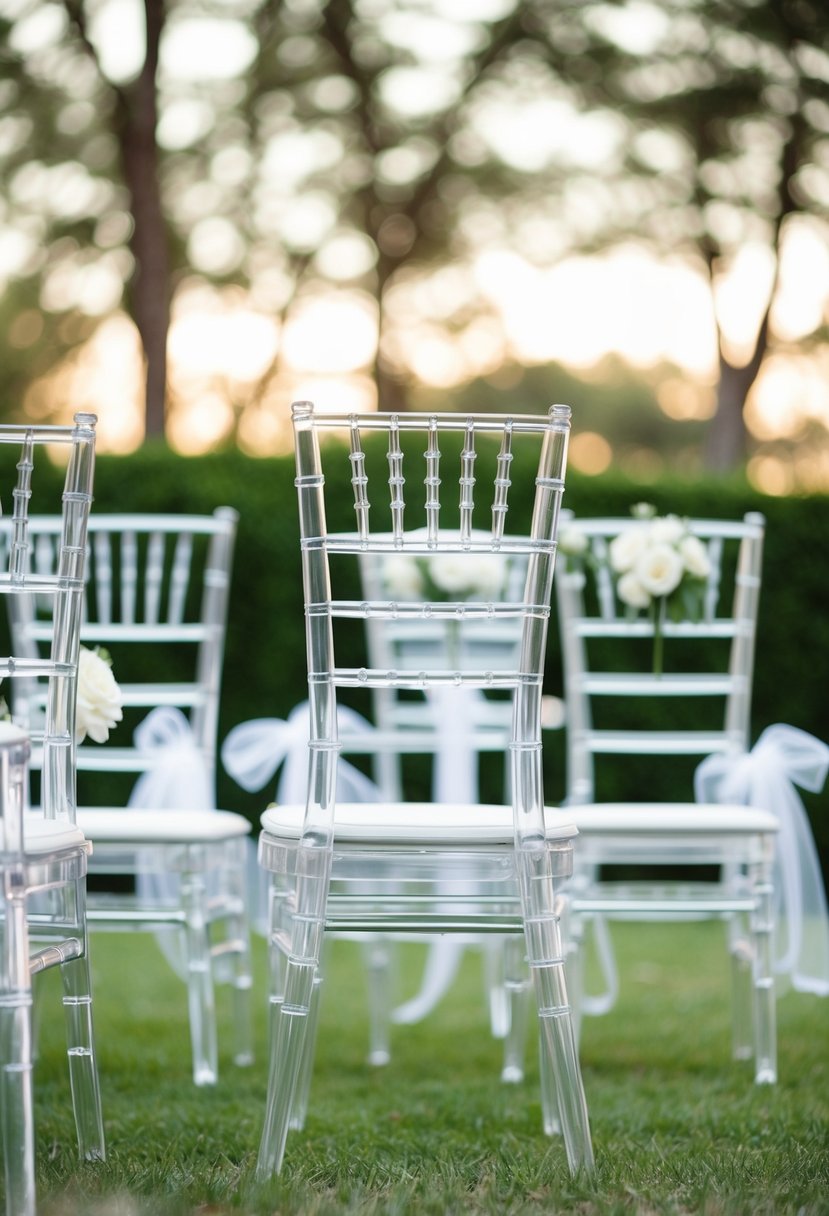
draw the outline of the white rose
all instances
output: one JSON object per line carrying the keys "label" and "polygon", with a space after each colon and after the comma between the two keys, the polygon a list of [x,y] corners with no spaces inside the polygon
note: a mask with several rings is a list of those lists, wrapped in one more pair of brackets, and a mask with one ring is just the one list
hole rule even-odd
{"label": "white rose", "polygon": [[704,578],[709,575],[711,567],[707,549],[697,536],[687,535],[680,543],[678,548],[686,570],[695,577]]}
{"label": "white rose", "polygon": [[76,720],[76,738],[79,743],[88,735],[99,744],[107,741],[109,732],[123,717],[121,691],[113,675],[110,664],[97,653],[81,646],[79,660]]}
{"label": "white rose", "polygon": [[565,555],[577,557],[582,555],[587,551],[588,543],[586,534],[579,528],[573,526],[563,527],[559,535],[558,544],[559,551]]}
{"label": "white rose", "polygon": [[614,538],[609,547],[609,557],[611,568],[618,573],[622,573],[633,568],[638,558],[647,546],[647,534],[645,529],[641,527],[630,527]]}
{"label": "white rose", "polygon": [[482,553],[467,559],[468,565],[468,579],[467,586],[470,591],[485,598],[495,595],[502,590],[505,573],[505,559],[499,555]]}
{"label": "white rose", "polygon": [[668,544],[660,543],[649,546],[637,560],[634,572],[644,590],[650,595],[656,597],[666,596],[675,590],[681,580],[684,570],[682,559],[677,549]]}
{"label": "white rose", "polygon": [[397,554],[386,558],[383,567],[383,574],[386,586],[391,593],[402,598],[417,599],[422,592],[422,581],[420,571],[416,562],[413,558],[403,554]]}
{"label": "white rose", "polygon": [[432,580],[437,587],[444,591],[452,593],[458,593],[468,590],[471,584],[469,567],[463,555],[446,553],[436,555],[429,560],[429,573]]}
{"label": "white rose", "polygon": [[651,597],[645,589],[634,571],[627,571],[618,579],[617,590],[620,600],[628,606],[638,609],[649,608],[651,601]]}
{"label": "white rose", "polygon": [[652,521],[648,530],[649,544],[663,544],[677,545],[687,533],[686,524],[678,517],[672,513],[662,518],[657,518]]}

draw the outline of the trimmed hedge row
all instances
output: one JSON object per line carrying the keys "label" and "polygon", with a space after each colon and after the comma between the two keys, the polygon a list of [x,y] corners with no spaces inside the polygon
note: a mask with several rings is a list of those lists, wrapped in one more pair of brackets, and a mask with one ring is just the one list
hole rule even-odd
{"label": "trimmed hedge row", "polygon": [[[225,664],[220,732],[222,739],[235,724],[253,717],[284,716],[307,695],[293,457],[253,459],[236,452],[189,458],[175,456],[162,447],[149,445],[129,457],[99,456],[96,470],[95,511],[208,512],[225,503],[238,509],[240,517]],[[592,478],[569,474],[565,503],[579,515],[627,515],[631,504],[645,498],[663,512],[712,517],[734,517],[758,509],[767,517],[767,528],[753,707],[754,738],[771,723],[784,722],[829,740],[829,715],[826,710],[829,643],[825,555],[829,550],[829,497],[768,498],[738,480],[640,483],[615,475]],[[804,797],[825,866],[829,866],[829,790]],[[563,750],[560,732],[547,732],[545,751],[547,795],[554,802],[563,792]],[[272,790],[247,796],[222,772],[218,785],[221,804],[242,810],[255,821]],[[548,649],[547,688],[553,694],[561,691],[561,664],[553,626]],[[515,469],[513,493],[532,493],[532,476]],[[500,798],[500,775],[492,774],[493,789],[484,788],[483,797]],[[665,796],[680,796],[675,778]],[[650,783],[649,797],[659,798],[659,788]]]}

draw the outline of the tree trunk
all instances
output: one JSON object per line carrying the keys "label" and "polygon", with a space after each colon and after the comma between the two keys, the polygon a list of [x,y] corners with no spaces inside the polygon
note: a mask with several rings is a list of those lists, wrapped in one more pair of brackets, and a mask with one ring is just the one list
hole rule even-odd
{"label": "tree trunk", "polygon": [[125,180],[129,193],[133,226],[130,247],[136,265],[130,289],[133,317],[139,332],[146,363],[145,414],[145,436],[164,437],[167,378],[167,343],[170,319],[170,268],[167,233],[161,201],[156,135],[157,115],[156,77],[159,45],[165,17],[163,0],[144,0],[147,35],[147,53],[141,73],[132,86],[118,94],[118,113],[121,153]]}

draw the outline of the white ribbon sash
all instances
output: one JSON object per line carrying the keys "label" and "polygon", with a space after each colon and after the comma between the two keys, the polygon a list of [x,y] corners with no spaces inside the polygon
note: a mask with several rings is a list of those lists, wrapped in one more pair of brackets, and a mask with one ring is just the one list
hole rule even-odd
{"label": "white ribbon sash", "polygon": [[696,768],[695,793],[698,802],[750,805],[770,811],[779,821],[774,877],[777,910],[776,973],[789,976],[795,990],[829,996],[829,917],[820,864],[807,814],[795,786],[815,792],[822,790],[829,768],[829,746],[808,733],[788,725],[776,724],[766,728],[750,753],[710,755]]}
{"label": "white ribbon sash", "polygon": [[189,721],[183,712],[175,707],[161,706],[152,710],[135,729],[133,739],[138,750],[151,756],[151,765],[137,780],[128,800],[129,807],[147,809],[180,809],[211,810],[216,808],[210,776],[202,753],[195,743]]}
{"label": "white ribbon sash", "polygon": [[[308,779],[308,746],[310,730],[309,703],[305,701],[295,707],[286,720],[271,718],[250,720],[235,727],[228,734],[222,747],[221,758],[226,771],[243,788],[249,791],[260,791],[282,765],[282,771],[276,791],[276,801],[282,805],[303,804],[306,798]],[[340,757],[338,761],[337,800],[344,802],[375,802],[379,800],[378,786],[354,766]],[[347,746],[347,737],[373,731],[372,725],[359,714],[345,706],[338,706],[338,719],[341,741]]]}

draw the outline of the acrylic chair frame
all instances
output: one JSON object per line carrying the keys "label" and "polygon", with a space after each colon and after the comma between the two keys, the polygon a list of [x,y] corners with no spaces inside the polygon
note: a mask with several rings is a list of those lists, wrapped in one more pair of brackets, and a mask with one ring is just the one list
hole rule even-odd
{"label": "acrylic chair frame", "polygon": [[[200,782],[215,802],[218,720],[224,648],[238,513],[222,506],[209,515],[122,513],[93,515],[89,522],[89,556],[80,641],[89,647],[102,646],[112,654],[117,678],[119,660],[129,652],[144,654],[154,645],[166,656],[174,648],[188,655],[188,679],[176,682],[159,674],[160,659],[120,685],[126,712],[152,711],[161,705],[186,715],[188,742],[200,758]],[[140,875],[149,869],[161,874],[162,894],[90,892],[88,916],[92,927],[121,932],[179,930],[187,990],[193,1078],[197,1085],[214,1085],[218,1076],[218,1038],[215,995],[217,965],[228,971],[233,990],[233,1059],[239,1066],[252,1063],[250,924],[247,887],[250,823],[242,815],[201,805],[190,808],[87,805],[80,806],[77,819],[95,848],[89,872],[96,875]],[[158,752],[124,740],[122,724],[104,746],[86,741],[78,750],[78,771],[85,776],[83,792],[92,793],[96,774],[148,775],[159,760]],[[48,569],[56,520],[43,517],[32,521],[36,539],[35,559]],[[33,615],[16,623],[33,645],[42,644],[42,629]]]}
{"label": "acrylic chair frame", "polygon": [[[96,417],[77,413],[73,426],[0,426],[0,450],[11,444],[20,451],[12,512],[2,520],[6,543],[0,593],[8,601],[36,596],[49,605],[48,650],[39,660],[15,649],[0,659],[0,673],[6,693],[20,682],[41,678],[46,684],[44,711],[35,741],[44,757],[39,813],[29,811],[28,770],[32,744],[27,731],[15,724],[0,723],[0,870],[2,874],[2,970],[0,974],[0,1045],[2,1072],[0,1102],[8,1216],[34,1216],[36,1206],[33,1083],[32,978],[55,965],[61,971],[72,1098],[80,1155],[89,1160],[105,1158],[105,1143],[93,1024],[85,894],[89,844],[76,824],[75,715],[86,528],[92,499]],[[55,571],[45,577],[33,571],[31,559],[30,510],[41,502],[39,460],[49,461],[45,450],[57,447],[68,451],[60,508],[59,555]]]}
{"label": "acrylic chair frame", "polygon": [[[260,1179],[280,1172],[289,1128],[302,1122],[296,1101],[309,1067],[320,981],[320,957],[326,929],[368,932],[472,930],[483,927],[524,933],[538,1004],[545,1128],[551,1132],[558,1115],[571,1170],[592,1168],[593,1160],[585,1099],[569,1010],[555,890],[571,863],[573,831],[565,821],[553,829],[545,818],[541,770],[540,707],[542,671],[570,417],[569,407],[552,407],[547,417],[372,414],[344,417],[317,413],[307,401],[293,406],[311,718],[308,795],[305,807],[272,809],[263,816],[259,859],[271,876],[271,1048],[265,1121],[258,1161]],[[514,867],[509,907],[469,907],[470,891],[453,902],[445,895],[431,905],[407,899],[406,882],[457,864],[462,876],[476,851],[486,858],[493,848],[482,834],[486,808],[467,808],[466,821],[447,821],[445,806],[440,807],[438,827],[431,820],[433,808],[404,805],[354,808],[336,807],[337,689],[407,683],[413,686],[507,687],[513,694],[511,753],[513,807],[488,809],[501,819],[493,863],[503,879],[503,864]],[[485,619],[501,611],[522,616],[523,628],[518,671],[507,673],[472,671],[401,672],[337,666],[332,620],[373,614],[452,617],[462,608],[457,603],[393,604],[333,598],[330,556],[358,556],[373,549],[425,554],[505,551],[513,545],[528,556],[528,575],[522,603],[503,606],[466,602],[462,609],[465,619]],[[328,531],[321,437],[344,426],[351,448],[341,459],[350,461],[356,526],[352,532]],[[531,525],[520,541],[505,537],[513,443],[524,433],[541,440]],[[392,538],[375,540],[369,525],[369,482],[363,437],[376,431],[387,437],[388,478],[380,479],[390,499]],[[404,454],[401,442],[404,432],[419,432],[424,442],[426,531],[413,539],[404,526]],[[472,538],[473,494],[477,440],[489,433],[500,443],[490,503],[492,526],[486,543]],[[441,440],[448,433],[460,436],[459,523],[451,530],[441,526],[441,473]],[[344,898],[340,907],[331,881],[341,863],[345,869]],[[371,862],[378,890],[360,877]]]}
{"label": "acrylic chair frame", "polygon": [[[628,518],[573,518],[564,511],[562,527],[585,538],[593,563],[572,559],[557,572],[556,595],[564,672],[567,784],[565,806],[579,829],[580,845],[571,891],[574,1003],[579,1006],[580,973],[577,948],[588,918],[665,919],[715,917],[728,921],[732,974],[732,1048],[735,1059],[753,1058],[757,1083],[773,1083],[777,1075],[774,987],[771,970],[773,923],[772,867],[778,823],[770,811],[742,806],[706,806],[688,802],[637,801],[605,803],[595,801],[595,763],[598,756],[643,755],[660,764],[673,757],[749,752],[750,712],[765,521],[758,512],[747,513],[741,521],[690,519],[689,530],[705,544],[711,565],[700,620],[662,621],[666,656],[672,644],[710,643],[728,650],[715,671],[686,663],[682,670],[625,671],[615,649],[653,644],[654,621],[641,617],[632,618],[618,599],[607,559],[611,538],[636,524]],[[721,706],[721,724],[699,729],[596,729],[593,715],[602,702],[656,696],[667,708],[679,697]],[[658,880],[619,885],[602,881],[601,866],[622,865],[641,867],[717,867],[720,880],[699,882]],[[724,551],[731,547],[730,604],[722,605]],[[598,642],[614,648],[614,657],[593,664],[590,648]],[[586,600],[586,589],[596,596],[594,604]]]}

